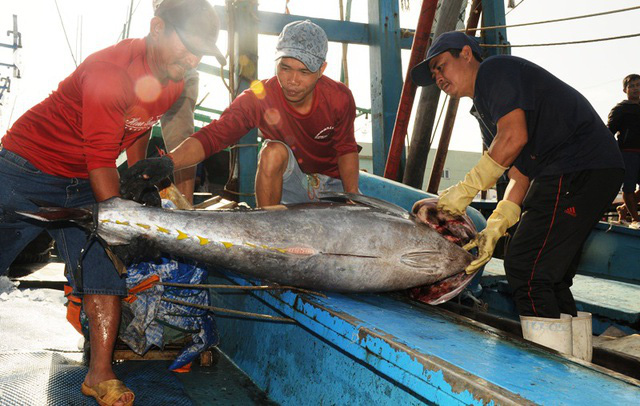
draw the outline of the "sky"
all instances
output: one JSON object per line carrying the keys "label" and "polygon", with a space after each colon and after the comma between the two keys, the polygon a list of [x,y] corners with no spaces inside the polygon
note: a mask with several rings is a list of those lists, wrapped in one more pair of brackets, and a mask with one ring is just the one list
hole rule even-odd
{"label": "sky", "polygon": [[[21,79],[13,79],[11,92],[0,107],[0,134],[25,111],[45,98],[75,67],[74,57],[78,63],[87,55],[111,45],[119,40],[132,2],[134,10],[129,37],[144,37],[148,32],[152,11],[151,0],[0,0],[0,43],[10,43],[12,38],[3,36],[12,26],[12,14],[18,15],[18,28],[22,35],[23,48],[15,55],[10,48],[0,47],[0,63],[17,63],[21,70]],[[513,48],[512,54],[526,58],[542,66],[584,94],[604,120],[613,106],[626,97],[622,91],[622,78],[628,74],[640,72],[640,37],[576,45]],[[514,45],[539,44],[594,39],[640,33],[640,9],[621,13],[572,21],[511,28],[507,32],[508,41]],[[516,9],[506,8],[508,25],[569,17],[639,6],[637,0],[523,0],[515,0]],[[350,72],[350,86],[358,107],[370,108],[369,58],[367,46],[349,45],[348,64]],[[471,105],[470,99],[462,99],[449,148],[456,150],[480,152],[481,144],[477,122],[468,112]],[[339,0],[289,0],[288,6],[291,14],[322,18],[339,19]],[[203,74],[201,78],[200,99],[204,98],[202,105],[222,110],[230,103],[228,93],[220,77]],[[276,38],[272,36],[259,36],[260,56],[258,74],[261,80],[274,75],[273,55]],[[338,80],[340,75],[341,44],[330,43],[325,75]],[[409,0],[409,9],[400,11],[400,27],[415,29],[421,0]],[[358,142],[370,142],[371,124],[369,119],[361,117],[354,123]],[[352,21],[367,23],[367,0],[352,0]],[[284,12],[286,0],[261,0],[259,10]],[[224,54],[227,49],[227,34],[222,30],[217,44]],[[405,75],[411,51],[402,50],[403,68]],[[11,75],[11,69],[0,67],[0,77]],[[204,62],[216,65],[214,58],[205,57]],[[210,0],[212,4],[224,5],[224,0]]]}

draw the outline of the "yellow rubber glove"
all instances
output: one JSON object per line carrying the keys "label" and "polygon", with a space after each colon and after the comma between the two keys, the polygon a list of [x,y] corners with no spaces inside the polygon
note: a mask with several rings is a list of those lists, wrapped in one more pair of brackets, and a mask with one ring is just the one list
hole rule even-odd
{"label": "yellow rubber glove", "polygon": [[463,181],[445,190],[440,196],[437,205],[437,209],[445,212],[450,215],[459,216],[465,214],[466,207],[468,206],[479,191],[487,190],[495,184],[499,178],[508,168],[501,166],[491,158],[487,152],[485,152],[476,166],[469,171]]}
{"label": "yellow rubber glove", "polygon": [[478,255],[476,259],[469,264],[465,270],[467,274],[474,273],[491,259],[493,253],[498,240],[504,235],[507,229],[515,224],[519,221],[521,210],[520,206],[508,200],[503,200],[498,203],[496,208],[488,219],[486,228],[479,233],[474,239],[463,247],[467,251],[478,246]]}

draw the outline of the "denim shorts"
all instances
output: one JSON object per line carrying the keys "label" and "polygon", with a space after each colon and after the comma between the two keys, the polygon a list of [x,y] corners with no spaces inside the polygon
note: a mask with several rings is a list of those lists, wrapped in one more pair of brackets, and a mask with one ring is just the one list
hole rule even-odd
{"label": "denim shorts", "polygon": [[283,185],[281,203],[286,204],[303,203],[308,202],[319,201],[318,192],[343,192],[344,188],[341,180],[322,174],[306,174],[301,170],[293,153],[289,146],[280,141],[265,139],[263,143],[263,148],[270,142],[275,142],[280,143],[287,148],[289,157],[287,167],[283,176]]}
{"label": "denim shorts", "polygon": [[[88,233],[78,226],[70,223],[47,224],[22,218],[15,211],[38,211],[40,206],[64,207],[69,208],[90,206],[96,202],[88,179],[67,178],[50,175],[42,172],[21,156],[5,149],[0,149],[0,228],[0,275],[5,274],[12,262],[25,246],[45,229],[54,238],[59,255],[66,262],[65,274],[76,294],[93,294],[127,296],[127,290],[124,277],[120,276],[100,243],[96,240],[88,241]],[[82,257],[82,273],[77,272],[81,249],[86,245],[86,251]]]}
{"label": "denim shorts", "polygon": [[636,189],[636,185],[640,183],[640,152],[622,151],[622,155],[625,166],[625,173],[623,182],[622,191],[626,193],[633,193]]}

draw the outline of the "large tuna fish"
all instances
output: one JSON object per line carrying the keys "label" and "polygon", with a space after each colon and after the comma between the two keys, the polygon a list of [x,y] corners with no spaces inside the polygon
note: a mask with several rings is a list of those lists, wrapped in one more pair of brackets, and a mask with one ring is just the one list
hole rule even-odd
{"label": "large tuna fish", "polygon": [[359,195],[335,194],[329,198],[338,199],[350,198],[352,202],[327,202],[278,206],[267,209],[230,210],[214,211],[172,210],[143,206],[132,201],[114,198],[98,204],[94,208],[70,209],[46,208],[37,213],[20,213],[26,216],[45,221],[70,219],[88,228],[97,227],[97,235],[110,245],[126,244],[137,238],[148,238],[163,251],[232,270],[245,275],[269,280],[280,284],[312,289],[345,292],[377,292],[398,290],[435,283],[462,272],[472,259],[470,254],[429,227],[416,221],[413,215],[396,206],[380,200]]}

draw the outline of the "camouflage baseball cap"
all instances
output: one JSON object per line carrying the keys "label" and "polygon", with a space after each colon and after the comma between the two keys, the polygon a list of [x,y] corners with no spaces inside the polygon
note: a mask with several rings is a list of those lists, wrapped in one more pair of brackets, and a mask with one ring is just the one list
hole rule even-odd
{"label": "camouflage baseball cap", "polygon": [[323,29],[309,20],[291,22],[285,26],[279,36],[276,50],[275,59],[277,60],[284,57],[288,57],[296,59],[302,62],[310,71],[315,72],[319,70],[326,58],[328,46],[328,40],[326,34]]}

